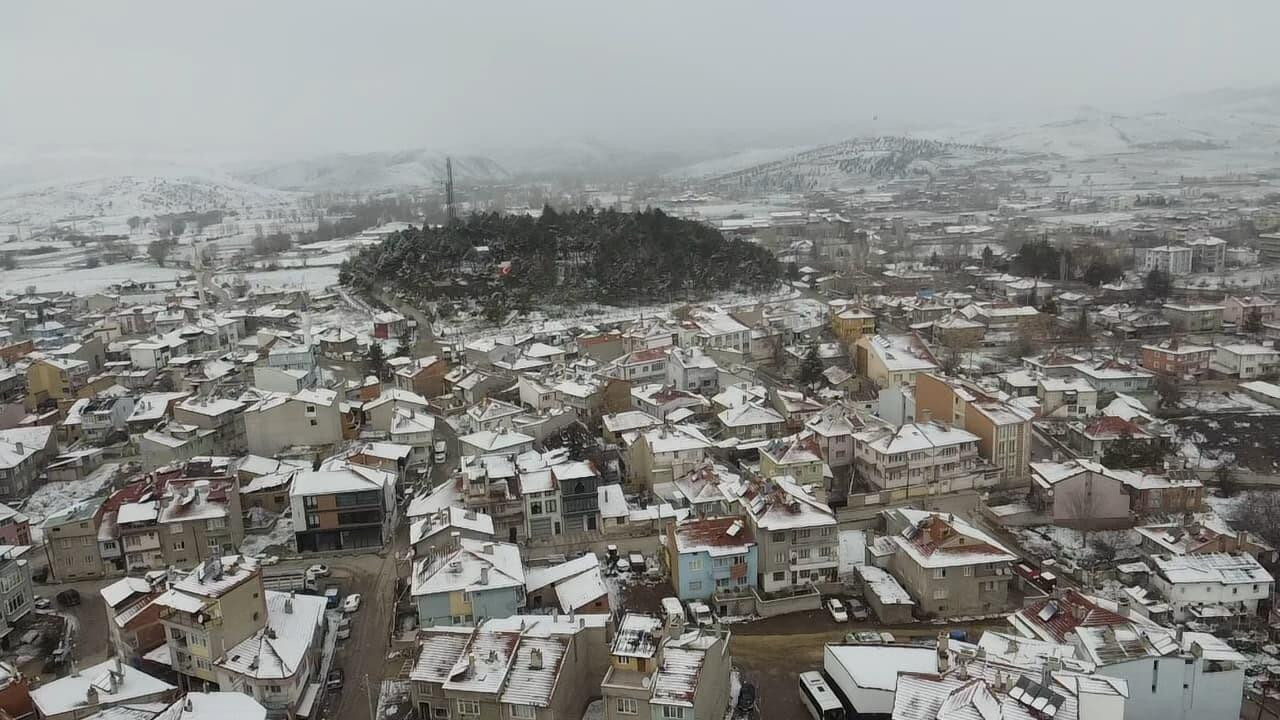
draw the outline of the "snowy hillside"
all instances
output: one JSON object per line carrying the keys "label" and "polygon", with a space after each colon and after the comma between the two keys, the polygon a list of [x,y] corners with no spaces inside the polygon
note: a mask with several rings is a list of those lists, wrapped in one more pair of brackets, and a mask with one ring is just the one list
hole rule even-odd
{"label": "snowy hillside", "polygon": [[0,226],[18,223],[36,227],[69,217],[112,219],[214,209],[240,210],[295,207],[300,198],[298,194],[255,186],[232,180],[217,180],[193,177],[181,178],[146,176],[123,176],[57,184],[0,194]]}
{"label": "snowy hillside", "polygon": [[[273,188],[314,192],[364,191],[437,187],[445,180],[446,154],[425,150],[404,151],[330,155],[281,163],[255,169],[240,174],[241,179],[254,184]],[[453,156],[453,175],[457,182],[488,182],[507,179],[510,174],[493,160],[479,156]]]}
{"label": "snowy hillside", "polygon": [[[863,184],[875,180],[931,174],[943,168],[962,167],[989,160],[1004,158],[1008,154],[999,148],[941,142],[927,139],[899,137],[876,137],[855,139],[805,150],[782,158],[720,173],[705,175],[701,179],[710,186],[759,192],[778,191],[797,192]],[[704,167],[716,168],[716,163],[704,163]],[[681,174],[692,175],[688,169]]]}

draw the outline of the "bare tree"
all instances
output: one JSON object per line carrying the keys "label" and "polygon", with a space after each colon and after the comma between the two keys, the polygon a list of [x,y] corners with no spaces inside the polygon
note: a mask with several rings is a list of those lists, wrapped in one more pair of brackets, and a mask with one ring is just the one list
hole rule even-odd
{"label": "bare tree", "polygon": [[1273,546],[1280,542],[1280,493],[1268,491],[1251,491],[1246,494],[1229,519],[1233,527],[1254,533]]}

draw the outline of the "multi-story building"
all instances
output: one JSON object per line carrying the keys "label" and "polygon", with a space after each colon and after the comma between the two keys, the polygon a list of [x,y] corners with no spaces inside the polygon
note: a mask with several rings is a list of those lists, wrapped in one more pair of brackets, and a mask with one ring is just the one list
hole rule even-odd
{"label": "multi-story building", "polygon": [[82,360],[50,357],[35,360],[27,369],[27,409],[34,409],[48,402],[67,401],[93,395],[90,384],[91,364]]}
{"label": "multi-story building", "polygon": [[865,335],[872,335],[875,331],[875,315],[865,310],[856,308],[848,308],[832,314],[832,329],[834,333],[846,346],[855,343]]}
{"label": "multi-story building", "polygon": [[1178,376],[1198,376],[1207,371],[1214,354],[1214,347],[1182,343],[1175,338],[1154,344],[1142,345],[1141,364],[1143,368],[1156,373]]}
{"label": "multi-story building", "polygon": [[166,643],[165,630],[160,621],[160,606],[152,602],[166,590],[158,578],[125,577],[101,589],[101,594],[105,605],[108,636],[115,655],[132,664],[148,652]]}
{"label": "multi-story building", "polygon": [[1190,274],[1192,270],[1192,249],[1184,246],[1163,245],[1138,250],[1142,253],[1140,268],[1143,272],[1158,270],[1173,276],[1180,276]]}
{"label": "multi-story building", "polygon": [[690,347],[694,346],[747,354],[750,347],[750,328],[733,318],[731,314],[716,307],[693,309],[687,319],[681,322],[678,332],[678,344],[682,347]]}
{"label": "multi-story building", "polygon": [[463,455],[458,481],[466,508],[482,513],[493,519],[495,537],[514,544],[523,539],[527,530],[525,522],[525,506],[519,490],[516,464],[506,455],[494,455],[477,457]]}
{"label": "multi-story building", "polygon": [[265,590],[266,612],[254,633],[240,641],[214,660],[215,672],[220,690],[250,696],[267,709],[268,715],[274,717],[295,717],[310,684],[325,681],[319,674],[325,631],[325,598],[315,596]]}
{"label": "multi-story building", "polygon": [[1211,368],[1217,372],[1244,380],[1249,380],[1273,374],[1280,370],[1280,350],[1267,346],[1243,343],[1218,345],[1213,348],[1214,352]]}
{"label": "multi-story building", "polygon": [[290,395],[272,394],[246,407],[243,412],[243,421],[249,453],[272,456],[289,447],[307,447],[326,452],[341,444],[343,438],[342,417],[336,392],[328,389],[305,389]]}
{"label": "multi-story building", "polygon": [[1073,421],[1067,424],[1067,444],[1081,457],[1094,460],[1101,460],[1111,446],[1122,439],[1143,443],[1157,443],[1159,439],[1137,423],[1117,416],[1105,415],[1087,421]]}
{"label": "multi-story building", "polygon": [[950,423],[978,436],[978,455],[1000,468],[1000,481],[1004,484],[1019,484],[1027,479],[1027,466],[1030,456],[1032,412],[1023,406],[1008,402],[991,391],[971,383],[930,373],[917,377],[916,390],[916,418],[923,418],[926,410],[930,413],[930,417]]}
{"label": "multi-story building", "polygon": [[235,556],[211,558],[203,562],[153,601],[160,606],[160,620],[165,629],[172,669],[189,680],[207,687],[217,687],[220,683],[218,663],[235,647],[261,630],[268,613],[266,594],[260,571],[253,561]]}
{"label": "multi-story building", "polygon": [[778,477],[753,481],[739,500],[742,512],[747,519],[751,535],[757,543],[758,569],[755,586],[766,592],[836,580],[839,566],[836,520],[831,508],[817,500],[788,477]]}
{"label": "multi-story building", "polygon": [[410,545],[415,557],[422,557],[446,554],[457,549],[458,542],[463,539],[487,542],[494,542],[494,527],[492,518],[482,513],[457,507],[449,506],[418,516],[409,516],[412,522],[410,528]]}
{"label": "multi-story building", "polygon": [[225,398],[215,398],[199,397],[186,399],[173,408],[176,422],[203,430],[212,431],[210,439],[218,454],[231,456],[243,454],[248,450],[243,412],[245,405],[239,401]]}
{"label": "multi-story building", "polygon": [[1192,252],[1192,271],[1197,272],[1218,273],[1226,267],[1227,259],[1228,243],[1223,239],[1211,236],[1206,236],[1186,241],[1186,245]]}
{"label": "multi-story building", "polygon": [[432,398],[445,394],[445,377],[449,371],[449,365],[441,358],[434,355],[421,358],[416,358],[406,366],[396,371],[394,378],[395,387],[402,390],[427,398]]}
{"label": "multi-story building", "polygon": [[719,368],[716,362],[699,348],[672,348],[667,359],[665,381],[668,385],[688,391],[701,393],[705,395],[713,395],[719,391]]}
{"label": "multi-story building", "polygon": [[295,474],[290,489],[290,505],[297,549],[301,552],[322,552],[348,549],[381,547],[390,539],[396,510],[396,473],[357,464],[338,461],[328,462],[317,471],[302,471]]}
{"label": "multi-story building", "polygon": [[717,593],[740,592],[754,586],[758,573],[758,562],[756,545],[743,519],[735,517],[715,517],[690,519],[666,525],[666,541],[661,549],[676,595],[683,600],[707,600]]}
{"label": "multi-story building", "polygon": [[978,453],[978,435],[940,422],[907,423],[897,428],[875,428],[855,434],[855,467],[860,476],[874,487],[883,490],[905,489],[909,495],[918,488],[921,492],[950,492],[956,490],[983,487],[996,483],[995,468],[981,462]]}
{"label": "multi-story building", "polygon": [[608,666],[605,641],[605,615],[558,616],[530,615],[488,620],[474,630],[470,628],[432,627],[421,631],[419,655],[409,674],[411,698],[419,718],[505,718],[524,720],[556,720],[580,715],[592,697],[598,695],[599,681]]}
{"label": "multi-story building", "polygon": [[804,488],[812,488],[819,499],[826,497],[820,493],[825,493],[824,474],[827,466],[821,457],[817,442],[811,437],[795,437],[788,439],[779,439],[770,441],[759,449],[761,476],[767,478],[787,476]]}
{"label": "multi-story building", "polygon": [[940,617],[963,615],[986,615],[1007,609],[1009,583],[1012,577],[1012,565],[1018,557],[984,532],[951,514],[923,511],[910,508],[898,508],[882,513],[886,528],[885,542],[878,542],[869,548],[872,564],[890,571],[910,594],[922,611]]}
{"label": "multi-story building", "polygon": [[855,342],[855,363],[859,373],[883,388],[896,388],[904,386],[913,386],[917,375],[937,370],[938,366],[928,349],[913,336],[864,335]]}
{"label": "multi-story building", "polygon": [[0,550],[0,639],[5,639],[24,617],[33,610],[35,597],[29,561],[22,557],[31,549],[27,546],[1,545]]}
{"label": "multi-story building", "polygon": [[807,421],[805,425],[806,432],[810,433],[823,460],[833,470],[854,464],[854,433],[862,427],[862,423],[851,420],[844,408],[837,404],[827,408]]}
{"label": "multi-story building", "polygon": [[720,411],[717,415],[717,420],[727,436],[746,440],[772,437],[782,432],[784,424],[784,417],[774,409],[754,403],[748,403]]}
{"label": "multi-story building", "polygon": [[606,720],[626,720],[635,717],[675,720],[697,720],[722,717],[728,707],[731,657],[729,653],[730,633],[721,629],[688,631],[678,619],[669,619],[666,624],[655,616],[627,613],[620,622],[612,643],[610,665],[600,686]]}
{"label": "multi-story building", "polygon": [[48,516],[42,525],[45,540],[44,544],[51,578],[61,582],[100,578],[104,576],[104,567],[98,547],[99,526],[104,497],[97,497],[78,501]]}
{"label": "multi-story building", "polygon": [[[183,714],[185,704],[170,705],[178,692],[176,687],[123,662],[118,656],[80,670],[76,673],[44,683],[30,692],[31,716],[46,720],[76,720],[125,715],[139,716],[130,708],[151,707],[164,710],[166,715],[172,712]],[[246,714],[245,719],[254,717]]]}
{"label": "multi-story building", "polygon": [[1036,381],[1036,395],[1040,405],[1040,414],[1045,417],[1058,417],[1077,418],[1096,414],[1098,390],[1086,380],[1081,378],[1064,378],[1042,377]]}
{"label": "multi-story building", "polygon": [[626,465],[630,481],[638,486],[649,487],[685,475],[700,463],[704,453],[712,444],[694,428],[678,425],[648,430],[638,434],[637,438],[626,448],[627,458]]}
{"label": "multi-story building", "polygon": [[1280,233],[1265,233],[1258,236],[1259,259],[1265,263],[1275,263],[1280,262]]}
{"label": "multi-story building", "polygon": [[88,400],[80,410],[81,428],[81,437],[88,441],[103,444],[114,433],[124,431],[135,404],[134,398],[129,397],[99,396]]}
{"label": "multi-story building", "polygon": [[629,381],[636,384],[653,383],[664,383],[667,377],[668,354],[671,348],[657,348],[633,351],[617,358],[603,371],[609,377]]}
{"label": "multi-story building", "polygon": [[1221,331],[1224,309],[1222,305],[1203,303],[1166,303],[1162,309],[1163,315],[1171,324],[1173,328],[1182,332],[1195,333],[1212,333]]}
{"label": "multi-story building", "polygon": [[518,546],[506,543],[460,539],[456,550],[433,557],[426,557],[415,563],[410,581],[410,591],[418,611],[419,625],[423,627],[435,626],[468,625],[490,618],[501,618],[515,615],[525,604],[525,573]]}
{"label": "multi-story building", "polygon": [[1080,363],[1071,367],[1076,377],[1084,380],[1099,392],[1108,392],[1132,394],[1150,392],[1154,387],[1154,374],[1119,360],[1109,359],[1096,363]]}
{"label": "multi-story building", "polygon": [[562,535],[564,531],[561,509],[562,505],[559,485],[551,469],[538,463],[528,470],[522,467],[519,476],[520,492],[524,502],[526,527],[525,536],[529,538],[542,538]]}
{"label": "multi-story building", "polygon": [[0,429],[0,497],[13,498],[28,498],[36,481],[57,452],[57,442],[53,427],[45,425]]}
{"label": "multi-story building", "polygon": [[1123,482],[1117,473],[1092,461],[1073,460],[1068,462],[1031,462],[1031,484],[1030,503],[1033,508],[1048,515],[1055,525],[1086,528],[1127,527],[1130,523],[1130,501]]}
{"label": "multi-story building", "polygon": [[1223,302],[1223,314],[1222,318],[1224,322],[1233,324],[1238,328],[1242,327],[1250,318],[1255,318],[1262,323],[1274,322],[1277,318],[1277,301],[1263,296],[1227,296]]}

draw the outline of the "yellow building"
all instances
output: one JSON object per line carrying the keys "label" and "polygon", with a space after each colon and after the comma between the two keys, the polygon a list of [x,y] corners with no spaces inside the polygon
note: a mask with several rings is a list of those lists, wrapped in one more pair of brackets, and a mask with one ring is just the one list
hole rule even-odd
{"label": "yellow building", "polygon": [[1010,485],[1024,484],[1029,478],[1032,410],[1005,401],[993,393],[971,383],[931,373],[918,375],[915,387],[916,417],[944,422],[978,436],[978,456],[1001,468],[1000,477],[1002,484]]}
{"label": "yellow building", "polygon": [[56,358],[43,358],[32,363],[27,370],[27,409],[34,409],[50,400],[56,401],[71,400],[92,395],[89,382],[91,368],[89,363],[81,360]]}
{"label": "yellow building", "polygon": [[874,382],[881,388],[896,388],[914,385],[918,374],[935,371],[938,367],[929,351],[917,338],[910,335],[864,335],[857,340],[854,351],[857,370],[860,375]]}
{"label": "yellow building", "polygon": [[863,336],[873,334],[875,330],[875,316],[865,310],[849,308],[832,315],[832,329],[835,335],[846,344],[854,343]]}

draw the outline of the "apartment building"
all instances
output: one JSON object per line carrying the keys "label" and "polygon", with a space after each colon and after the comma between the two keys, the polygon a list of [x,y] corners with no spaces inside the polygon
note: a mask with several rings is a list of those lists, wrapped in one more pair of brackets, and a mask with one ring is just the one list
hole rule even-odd
{"label": "apartment building", "polygon": [[1127,527],[1130,523],[1130,500],[1123,481],[1114,471],[1091,461],[1072,460],[1068,462],[1031,462],[1031,486],[1030,503],[1033,508],[1048,515],[1055,525],[1085,528]]}
{"label": "apartment building", "polygon": [[513,459],[505,455],[470,456],[464,455],[460,465],[459,492],[467,509],[483,513],[493,519],[495,537],[514,543],[521,541],[527,531],[525,520],[525,505],[518,486],[518,473]]}
{"label": "apartment building", "polygon": [[317,596],[264,590],[266,613],[255,632],[229,648],[225,655],[215,658],[214,664],[219,688],[222,692],[238,693],[252,697],[274,717],[296,717],[310,684],[325,681],[319,674],[326,627],[325,618],[326,599]]}
{"label": "apartment building", "polygon": [[904,386],[914,386],[917,375],[937,370],[938,366],[929,350],[913,336],[862,335],[856,342],[854,351],[855,361],[859,374],[875,383],[879,388],[896,388]]}
{"label": "apartment building", "polygon": [[47,555],[50,578],[62,582],[100,578],[104,576],[104,565],[98,547],[99,526],[104,497],[95,497],[73,503],[49,515],[41,525],[45,538],[44,548]]}
{"label": "apartment building", "polygon": [[216,453],[220,455],[240,455],[247,452],[247,440],[243,412],[245,405],[237,400],[225,398],[194,397],[186,399],[174,407],[174,419],[179,423],[197,428],[197,432],[204,431],[212,431],[209,438]]}
{"label": "apartment building", "polygon": [[1162,309],[1163,316],[1171,323],[1173,328],[1182,332],[1195,333],[1212,333],[1221,331],[1224,312],[1224,307],[1220,305],[1203,303],[1165,303]]}
{"label": "apartment building", "polygon": [[757,547],[743,519],[735,517],[713,517],[709,518],[695,518],[668,524],[665,531],[666,539],[660,550],[677,596],[682,600],[710,600],[715,593],[740,592],[754,586],[758,573]]}
{"label": "apartment building", "polygon": [[1172,276],[1181,276],[1190,274],[1192,270],[1192,249],[1185,246],[1164,245],[1137,250],[1142,254],[1139,266],[1144,273],[1154,270],[1158,270]]}
{"label": "apartment building", "polygon": [[290,489],[290,507],[294,525],[296,546],[300,552],[325,552],[348,549],[381,547],[390,539],[396,507],[396,474],[367,466],[339,461],[331,461],[314,471],[301,471],[295,474]]}
{"label": "apartment building", "polygon": [[0,430],[0,497],[21,499],[29,496],[40,475],[57,452],[57,442],[53,426],[39,426],[19,427]]}
{"label": "apartment building", "polygon": [[731,657],[729,651],[730,633],[719,626],[712,630],[689,630],[677,619],[663,620],[654,616],[628,612],[620,622],[612,642],[609,667],[600,686],[606,720],[628,720],[633,717],[660,718],[667,720],[697,720],[723,717],[728,707]]}
{"label": "apartment building", "polygon": [[1215,351],[1213,347],[1179,342],[1176,338],[1154,344],[1141,345],[1141,366],[1152,372],[1180,377],[1202,375],[1208,370]]}
{"label": "apartment building", "polygon": [[27,396],[26,405],[29,411],[50,402],[67,401],[94,395],[90,385],[91,365],[86,361],[75,359],[47,357],[35,360],[27,367]]}
{"label": "apartment building", "polygon": [[862,422],[851,419],[845,409],[841,405],[837,404],[828,407],[808,420],[805,425],[805,432],[810,433],[819,453],[828,466],[833,470],[854,464],[854,433],[862,427]]}
{"label": "apartment building", "polygon": [[1274,322],[1277,318],[1277,301],[1263,296],[1227,296],[1223,302],[1223,321],[1241,328],[1249,318],[1256,318],[1263,323]]}
{"label": "apartment building", "polygon": [[716,417],[718,422],[728,437],[735,437],[744,440],[766,438],[780,434],[784,425],[784,417],[772,408],[753,403],[749,403],[720,411]]}
{"label": "apartment building", "polygon": [[419,558],[450,553],[457,549],[458,542],[463,539],[485,542],[494,542],[494,526],[492,518],[482,513],[450,505],[417,517],[411,516],[410,543],[414,556]]}
{"label": "apartment building", "polygon": [[131,397],[99,396],[87,400],[80,410],[81,437],[93,443],[104,444],[115,433],[123,432],[127,426],[127,422],[133,411],[135,402]]}
{"label": "apartment building", "polygon": [[1280,372],[1280,350],[1267,346],[1245,343],[1215,345],[1211,368],[1216,372],[1245,380],[1250,380]]}
{"label": "apartment building", "polygon": [[271,394],[244,408],[243,420],[249,453],[270,457],[290,447],[309,447],[328,452],[343,441],[343,425],[337,392],[327,389],[305,389],[290,395]]}
{"label": "apartment building", "polygon": [[833,333],[846,345],[854,344],[865,335],[875,334],[875,315],[861,308],[847,308],[832,315],[831,325]]}
{"label": "apartment building", "polygon": [[1036,380],[1036,395],[1040,405],[1040,416],[1048,417],[1080,418],[1096,414],[1098,390],[1086,380],[1081,378],[1064,378],[1042,377]]}
{"label": "apartment building", "polygon": [[876,428],[855,434],[855,469],[864,480],[880,490],[906,489],[909,494],[916,489],[931,492],[944,492],[989,486],[996,482],[994,467],[981,462],[978,453],[979,436],[941,422],[907,423],[897,428]]}
{"label": "apartment building", "polygon": [[1269,599],[1274,589],[1274,578],[1254,557],[1246,553],[1206,553],[1189,555],[1155,555],[1150,558],[1152,565],[1151,586],[1161,594],[1170,606],[1174,621],[1195,621],[1217,625],[1223,613],[1242,618],[1257,617],[1259,604]]}
{"label": "apartment building", "polygon": [[393,379],[396,388],[427,398],[434,398],[446,393],[445,377],[449,371],[449,366],[442,358],[435,356],[427,356],[422,358],[416,358],[407,365],[397,370]]}
{"label": "apartment building", "polygon": [[1021,483],[1027,479],[1027,467],[1030,457],[1032,411],[1023,406],[1005,401],[994,392],[970,383],[931,373],[919,376],[915,390],[917,418],[924,418],[927,410],[930,417],[950,423],[977,436],[979,456],[998,467],[1000,482],[1007,485]]}
{"label": "apartment building", "polygon": [[1211,236],[1206,236],[1186,241],[1186,246],[1192,250],[1192,271],[1197,272],[1217,273],[1226,268],[1228,248],[1228,243],[1223,239]]}
{"label": "apartment building", "polygon": [[897,508],[881,513],[886,527],[886,537],[869,548],[871,564],[889,571],[909,593],[921,611],[940,617],[989,614],[1007,609],[1009,583],[1012,577],[1012,564],[1018,560],[1017,556],[987,534],[954,515],[906,508]]}
{"label": "apartment building", "polygon": [[12,643],[8,636],[34,608],[35,595],[33,586],[29,561],[24,557],[31,548],[26,546],[0,545],[0,638],[7,643]]}
{"label": "apartment building", "polygon": [[229,652],[262,629],[268,613],[266,595],[260,571],[252,560],[230,556],[225,558],[212,558],[203,562],[153,601],[160,606],[160,620],[165,629],[172,669],[192,682],[207,688],[220,686],[218,660],[230,657]]}
{"label": "apartment building", "polygon": [[108,636],[115,655],[132,664],[150,651],[166,643],[166,631],[160,620],[160,606],[152,602],[165,592],[160,575],[156,578],[126,577],[104,587],[100,592],[104,602]]}
{"label": "apartment building", "polygon": [[757,543],[758,568],[755,585],[763,591],[772,592],[817,582],[836,581],[838,574],[838,537],[835,516],[830,507],[820,502],[787,476],[752,481],[738,500],[743,514],[747,520],[751,536]]}
{"label": "apartment building", "polygon": [[705,452],[713,444],[694,428],[681,425],[662,427],[641,432],[626,448],[627,460],[626,465],[630,482],[642,487],[649,487],[685,475],[700,463]]}
{"label": "apartment building", "polygon": [[525,571],[518,546],[507,543],[459,539],[456,550],[432,557],[425,557],[415,563],[410,583],[410,593],[417,608],[419,626],[471,625],[486,619],[508,617],[516,614],[525,604]]}
{"label": "apartment building", "polygon": [[558,616],[532,615],[488,620],[474,630],[470,628],[433,627],[421,631],[418,656],[409,673],[411,698],[419,718],[495,718],[526,720],[555,720],[580,716],[592,697],[598,694],[599,680],[609,666],[605,641],[605,615]]}
{"label": "apartment building", "polygon": [[824,499],[826,487],[824,477],[827,467],[820,454],[817,442],[811,437],[796,436],[788,439],[778,439],[770,441],[759,448],[760,466],[761,477],[768,478],[786,476],[804,488],[809,488],[820,499]]}

